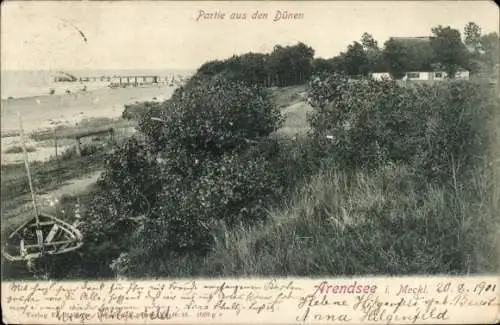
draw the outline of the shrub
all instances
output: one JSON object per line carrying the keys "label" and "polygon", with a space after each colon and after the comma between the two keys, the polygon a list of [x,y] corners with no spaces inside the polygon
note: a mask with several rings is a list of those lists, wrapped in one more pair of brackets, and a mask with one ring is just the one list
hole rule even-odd
{"label": "shrub", "polygon": [[145,208],[150,202],[154,203],[157,187],[155,187],[158,170],[154,156],[147,149],[147,145],[137,137],[132,137],[120,145],[116,145],[105,158],[105,169],[98,181],[101,191],[95,194],[85,213],[86,223],[86,229],[84,230],[89,237],[98,240],[108,237],[110,241],[123,235],[122,224],[129,224],[130,218],[139,215],[148,213]]}
{"label": "shrub", "polygon": [[183,88],[179,88],[170,99],[162,105],[162,111],[159,116],[164,122],[144,120],[140,124],[140,130],[150,136],[150,140],[159,147],[182,147],[194,152],[211,153],[215,154],[248,147],[249,143],[261,137],[265,137],[280,127],[282,120],[279,110],[274,105],[269,93],[264,88],[239,82],[231,82],[221,78],[208,78],[194,79]]}
{"label": "shrub", "polygon": [[124,108],[125,108],[122,114],[122,118],[132,120],[140,121],[148,112],[152,111],[154,112],[160,109],[161,103],[152,101],[144,102],[132,104],[125,105]]}
{"label": "shrub", "polygon": [[[140,134],[131,138],[123,144],[118,144],[106,160],[106,168],[101,178],[101,192],[93,198],[86,213],[85,233],[93,242],[111,241],[118,246],[122,257],[114,261],[107,261],[116,269],[126,269],[131,272],[153,260],[173,254],[204,254],[212,245],[215,232],[221,223],[231,227],[262,222],[266,215],[265,208],[270,201],[281,194],[280,180],[267,157],[253,155],[254,151],[270,133],[278,128],[282,120],[280,113],[264,89],[218,78],[194,82],[176,92],[172,98],[158,106],[152,106],[139,122]],[[150,120],[153,115],[161,120]]]}
{"label": "shrub", "polygon": [[163,187],[158,194],[158,200],[144,226],[137,234],[138,238],[136,244],[140,246],[144,258],[157,258],[173,252],[181,253],[194,252],[202,254],[210,248],[213,242],[213,233],[220,221],[230,227],[240,224],[254,224],[265,219],[265,207],[277,186],[273,184],[273,175],[268,172],[267,168],[269,164],[262,158],[252,158],[235,154],[226,154],[218,158],[200,162],[199,170],[186,170],[185,176],[175,172],[176,167],[163,165],[161,175]]}
{"label": "shrub", "polygon": [[350,167],[374,168],[392,162],[410,163],[422,173],[430,177],[439,179],[452,173],[451,168],[460,168],[462,173],[475,164],[474,157],[488,151],[490,144],[489,136],[484,127],[498,106],[498,101],[484,85],[465,81],[454,81],[425,85],[404,86],[389,80],[378,81],[372,80],[352,80],[340,75],[331,75],[312,81],[308,93],[308,100],[315,110],[307,117],[311,127],[310,135],[315,139],[316,146],[327,156],[333,157],[341,166]]}
{"label": "shrub", "polygon": [[[167,157],[163,152],[157,156],[157,172],[155,176],[156,184],[161,185],[161,189],[156,189],[155,201],[150,197],[151,209],[149,214],[133,227],[122,218],[104,221],[106,225],[101,230],[114,232],[104,237],[122,236],[117,241],[123,244],[121,257],[107,263],[112,263],[115,269],[125,275],[131,276],[158,275],[167,276],[177,271],[169,267],[165,268],[159,266],[159,261],[166,260],[185,261],[177,270],[187,267],[197,268],[191,263],[201,258],[215,246],[222,233],[250,226],[263,225],[268,222],[268,208],[281,205],[284,198],[295,192],[297,185],[306,182],[308,177],[318,169],[307,138],[295,140],[284,138],[263,139],[241,152],[233,152],[189,163],[188,159],[192,156],[186,151],[178,151]],[[114,206],[103,202],[98,206]],[[130,239],[123,241],[123,236]]]}

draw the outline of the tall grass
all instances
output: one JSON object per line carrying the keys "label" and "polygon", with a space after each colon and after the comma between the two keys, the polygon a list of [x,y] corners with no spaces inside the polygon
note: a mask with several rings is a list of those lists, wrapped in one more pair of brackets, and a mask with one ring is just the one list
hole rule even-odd
{"label": "tall grass", "polygon": [[203,258],[192,256],[174,257],[168,260],[160,260],[132,271],[132,275],[144,274],[151,276],[318,276],[385,274],[389,275],[494,273],[498,270],[500,258],[498,232],[500,221],[498,217],[499,185],[491,179],[491,169],[479,173],[468,186],[451,190],[449,186],[422,185],[412,170],[403,165],[387,167],[372,175],[361,171],[350,173],[325,167],[290,199],[287,205],[270,211],[270,222],[264,225],[229,231],[221,224],[215,245],[209,255]]}

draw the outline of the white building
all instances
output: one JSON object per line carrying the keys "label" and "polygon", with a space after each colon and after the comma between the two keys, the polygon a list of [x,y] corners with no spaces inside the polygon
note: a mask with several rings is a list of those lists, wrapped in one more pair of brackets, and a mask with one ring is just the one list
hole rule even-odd
{"label": "white building", "polygon": [[[443,80],[447,78],[446,72],[442,71],[417,71],[415,72],[407,72],[405,76],[400,80],[419,81],[426,81],[439,80]],[[460,68],[455,75],[455,79],[469,80],[469,74],[470,74],[468,70]],[[390,73],[386,72],[381,72],[379,73],[373,73],[372,78],[376,80],[381,80],[386,78],[391,79]]]}

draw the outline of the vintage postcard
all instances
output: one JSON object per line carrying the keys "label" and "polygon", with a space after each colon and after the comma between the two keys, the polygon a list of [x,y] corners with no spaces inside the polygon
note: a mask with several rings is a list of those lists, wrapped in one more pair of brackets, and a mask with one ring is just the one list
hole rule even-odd
{"label": "vintage postcard", "polygon": [[7,1],[1,7],[1,212],[2,318],[6,324],[198,324],[438,324],[497,323],[500,319],[500,163],[499,6],[489,1]]}

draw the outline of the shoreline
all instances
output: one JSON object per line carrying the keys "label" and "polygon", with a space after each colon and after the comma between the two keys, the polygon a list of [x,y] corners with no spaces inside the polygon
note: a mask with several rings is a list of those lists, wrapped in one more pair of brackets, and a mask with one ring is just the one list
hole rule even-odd
{"label": "shoreline", "polygon": [[23,126],[26,133],[51,130],[60,125],[74,125],[88,118],[120,118],[126,105],[147,101],[163,101],[169,99],[177,87],[166,85],[119,88],[102,88],[68,94],[59,94],[20,98],[16,99],[2,100],[1,111],[1,138],[10,137],[19,135],[19,125],[18,112],[20,112],[23,120]]}
{"label": "shoreline", "polygon": [[71,138],[72,133],[80,129],[89,129],[113,126],[128,131],[131,127],[129,121],[122,119],[122,114],[127,104],[149,101],[161,102],[171,97],[176,87],[159,85],[157,86],[147,86],[111,89],[107,88],[63,95],[49,95],[10,100],[7,104],[2,101],[1,112],[1,165],[18,164],[22,159],[22,153],[20,149],[20,136],[18,113],[20,111],[23,122],[23,127],[26,137],[27,145],[35,149],[28,154],[30,161],[45,161],[56,152],[52,143],[56,132],[59,144],[59,153],[70,147],[69,142],[64,140]]}
{"label": "shoreline", "polygon": [[89,69],[75,70],[35,69],[25,70],[12,70],[2,69],[1,96],[1,100],[29,98],[33,98],[46,95],[61,94],[66,94],[66,91],[75,92],[85,91],[118,86],[133,85],[137,86],[142,85],[148,85],[161,84],[173,86],[178,86],[182,84],[194,73],[195,69],[165,69],[101,69],[87,70]]}
{"label": "shoreline", "polygon": [[[17,95],[10,95],[3,97],[0,99],[2,103],[6,102],[38,99],[46,97],[66,96],[76,94],[81,94],[106,89],[123,89],[138,88],[169,87],[179,88],[182,84],[178,83],[171,84],[167,83],[147,84],[136,85],[136,86],[131,84],[124,86],[113,86],[109,83],[78,82],[77,84],[70,83],[66,86],[62,86],[63,84],[53,87],[44,88],[37,91],[33,91],[32,93],[28,93]],[[51,89],[55,91],[54,93],[50,93]],[[67,94],[66,89],[71,92]]]}

